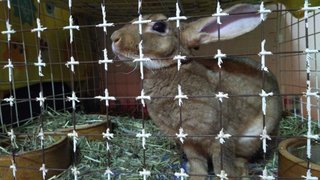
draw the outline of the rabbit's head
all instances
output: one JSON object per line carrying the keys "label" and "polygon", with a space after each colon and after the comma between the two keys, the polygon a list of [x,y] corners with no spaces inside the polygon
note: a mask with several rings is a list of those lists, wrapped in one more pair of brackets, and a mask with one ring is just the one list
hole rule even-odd
{"label": "rabbit's head", "polygon": [[[144,62],[144,66],[150,69],[156,69],[169,66],[175,63],[177,63],[171,59],[180,52],[185,55],[189,55],[192,48],[196,48],[203,44],[218,41],[218,39],[222,40],[231,39],[246,33],[256,28],[261,22],[258,12],[259,6],[257,5],[239,4],[224,11],[230,15],[221,17],[221,26],[217,22],[217,17],[208,17],[199,19],[189,23],[182,23],[181,25],[180,34],[176,26],[176,21],[167,21],[167,17],[161,14],[146,15],[142,17],[145,19],[151,20],[151,23],[143,24],[142,28],[143,32],[142,36],[139,35],[139,29],[137,24],[129,24],[114,32],[111,37],[113,42],[112,45],[113,52],[117,55],[120,60],[131,60],[139,58],[139,44],[142,39],[143,51],[144,57],[152,58],[152,61]],[[136,19],[131,22],[138,20]]]}

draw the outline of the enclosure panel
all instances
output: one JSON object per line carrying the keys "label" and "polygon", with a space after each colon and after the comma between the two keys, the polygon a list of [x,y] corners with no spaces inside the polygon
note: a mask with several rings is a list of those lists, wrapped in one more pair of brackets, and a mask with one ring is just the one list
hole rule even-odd
{"label": "enclosure panel", "polygon": [[[12,50],[11,59],[16,67],[14,73],[15,84],[17,88],[26,86],[28,81],[32,84],[37,83],[39,79],[37,67],[33,64],[37,62],[38,54],[36,44],[36,34],[31,32],[31,31],[36,25],[37,4],[34,0],[22,1],[14,1],[10,15],[11,19],[12,29],[18,31],[12,37]],[[40,43],[40,47],[42,51],[42,57],[45,63],[50,64],[52,68],[44,68],[43,72],[44,76],[43,81],[62,81],[63,77],[65,82],[70,80],[70,74],[68,69],[64,64],[70,59],[70,44],[68,40],[69,34],[70,33],[65,30],[54,31],[58,27],[67,26],[69,18],[67,10],[61,9],[52,4],[44,3],[41,6],[41,22],[43,26],[48,28],[49,30],[43,33]],[[77,50],[75,54],[76,59],[83,62],[90,60],[90,58],[85,53],[85,51],[90,49],[90,39],[83,34],[88,34],[88,31],[84,30],[80,32],[75,32],[75,44],[74,49]],[[9,56],[8,51],[6,37],[3,33],[1,36],[0,60],[2,65],[6,64]],[[87,74],[93,69],[87,64],[79,67],[78,72],[78,80],[85,80]],[[8,70],[6,69],[0,72],[1,82],[6,82],[8,79]],[[9,83],[4,83],[0,87],[2,91],[9,89]],[[7,17],[6,11],[3,11],[0,18],[2,21],[6,21]],[[5,3],[0,3],[1,9],[5,9]],[[1,29],[6,29],[5,23],[1,23]],[[24,71],[28,65],[28,72]],[[28,79],[27,78],[26,73],[28,73]],[[54,77],[50,76],[54,73]]]}

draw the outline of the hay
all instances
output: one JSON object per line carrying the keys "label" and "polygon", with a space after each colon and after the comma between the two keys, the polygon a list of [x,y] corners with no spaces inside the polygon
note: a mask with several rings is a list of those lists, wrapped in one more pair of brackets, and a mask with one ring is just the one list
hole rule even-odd
{"label": "hay", "polygon": [[[280,123],[280,127],[279,130],[280,136],[284,137],[295,136],[300,136],[307,135],[308,127],[307,121],[306,120],[302,121],[300,117],[292,115],[293,116],[290,116],[284,117]],[[312,123],[312,127],[311,131],[313,134],[317,134],[319,133],[319,129],[317,124],[315,120],[313,120]]]}
{"label": "hay", "polygon": [[[5,139],[5,142],[2,142],[0,146],[0,155],[11,155],[14,150],[16,154],[41,149],[41,142],[39,138],[39,137],[32,135],[28,136],[26,136],[17,138],[14,144],[16,144],[14,146],[7,142],[10,142],[9,138]],[[48,147],[59,140],[61,140],[50,136],[45,136],[45,140],[43,142],[44,148]]]}
{"label": "hay", "polygon": [[[145,168],[151,171],[153,178],[170,179],[174,176],[174,172],[179,171],[180,167],[180,159],[181,155],[178,154],[179,150],[173,140],[164,137],[156,126],[149,120],[144,120],[125,117],[117,117],[109,116],[113,127],[112,131],[115,135],[111,142],[109,142],[111,151],[109,156],[106,149],[106,142],[94,141],[89,141],[84,137],[80,137],[77,145],[80,152],[77,158],[77,167],[80,172],[79,179],[105,179],[104,172],[109,164],[115,176],[122,179],[141,179],[138,172],[143,169],[145,160]],[[24,152],[40,148],[40,141],[37,135],[39,133],[41,126],[39,119],[34,119],[27,122],[21,126],[14,129],[15,133],[28,134],[16,143],[20,152]],[[58,129],[72,127],[72,114],[67,112],[61,113],[53,111],[47,111],[43,116],[44,131],[55,131]],[[76,113],[77,125],[95,123],[105,120],[104,116],[98,115],[89,115],[81,113]],[[148,138],[146,148],[143,152],[141,140],[135,137],[137,133],[141,132],[143,121],[146,132],[152,133],[152,137]],[[50,179],[73,179],[71,167],[60,175]],[[1,154],[11,154],[13,148],[9,145],[8,147],[0,147]],[[53,143],[51,136],[46,136],[45,143],[45,147]],[[5,136],[8,144],[10,144],[9,137]]]}
{"label": "hay", "polygon": [[[141,179],[138,172],[142,170],[143,164],[143,153],[140,140],[134,137],[142,127],[142,122],[143,121],[126,117],[110,117],[115,127],[114,129],[115,137],[111,143],[111,168],[114,172],[116,177],[122,179]],[[147,165],[147,169],[152,171],[154,179],[162,177],[164,179],[172,179],[174,172],[179,171],[181,156],[178,152],[180,151],[173,142],[168,140],[166,137],[161,137],[161,133],[157,127],[149,120],[145,122],[145,128],[147,132],[152,132],[156,137],[149,138],[147,141],[146,159]],[[108,163],[107,161],[106,148],[105,142],[89,142],[84,138],[79,141],[79,148],[81,149],[80,162],[77,166],[81,170],[80,179],[98,179],[105,178],[104,173]],[[279,137],[298,136],[306,135],[307,129],[306,122],[301,122],[299,119],[292,116],[289,116],[282,119],[279,129]],[[269,175],[277,176],[278,162],[278,157],[277,152],[273,152],[266,157],[266,161],[262,161],[249,165],[250,173],[252,175],[260,175],[264,168],[266,167]],[[52,179],[72,179],[73,177],[70,169],[60,176]],[[313,133],[317,129],[315,125],[313,128]]]}
{"label": "hay", "polygon": [[[52,132],[58,130],[56,129],[68,128],[73,127],[72,117],[72,113],[66,112],[61,113],[51,110],[47,110],[42,116],[44,127],[43,126],[44,131],[48,132]],[[83,112],[79,112],[75,114],[76,118],[76,125],[92,124],[96,123],[101,122],[105,120],[103,116],[96,114],[84,114]],[[15,131],[19,132],[20,133],[38,133],[40,130],[41,126],[41,122],[39,118],[35,119],[31,119],[25,123],[15,129]]]}
{"label": "hay", "polygon": [[[151,171],[152,175],[151,179],[173,179],[175,172],[179,171],[182,161],[183,163],[181,151],[174,142],[174,140],[164,136],[151,120],[144,120],[125,117],[118,117],[108,116],[112,124],[112,133],[114,133],[114,137],[109,143],[111,150],[109,154],[106,149],[106,141],[89,141],[84,137],[79,138],[78,145],[79,150],[76,165],[80,173],[79,178],[84,180],[105,179],[104,173],[109,165],[116,178],[123,179],[141,179],[139,173],[143,168],[145,162],[145,168]],[[307,121],[302,122],[299,117],[289,116],[282,119],[280,123],[279,132],[280,139],[292,136],[302,136],[306,134],[307,130]],[[66,128],[72,126],[72,116],[69,112],[63,113],[48,111],[43,117],[44,126],[46,131],[54,131],[59,128]],[[277,175],[277,153],[273,152],[265,161],[249,165],[251,175],[260,174],[266,166],[270,174]],[[32,138],[31,134],[22,141],[17,142],[20,152],[29,150],[28,145],[32,146],[35,149],[40,147],[40,140],[36,137]],[[103,116],[97,115],[88,115],[81,113],[76,113],[77,124],[83,124],[100,122],[105,120]],[[33,134],[37,134],[41,126],[38,120],[33,120],[16,129],[15,131]],[[143,122],[146,132],[153,134],[147,141],[146,145],[147,149],[143,151],[141,143],[141,139],[134,137],[141,131]],[[71,167],[59,175],[51,178],[52,180],[73,179]],[[11,154],[12,149],[8,149],[0,146],[0,154]],[[318,129],[316,123],[312,121],[313,125],[312,132],[317,133]],[[46,138],[45,143],[50,144],[50,139]]]}
{"label": "hay", "polygon": [[[0,155],[5,155],[12,154],[12,151],[15,151],[17,153],[27,152],[29,151],[41,149],[41,142],[38,136],[41,128],[41,122],[39,118],[33,118],[35,119],[30,119],[20,126],[13,129],[16,136],[16,141],[12,146],[10,141],[9,136],[1,135],[0,148]],[[60,113],[50,109],[44,113],[42,117],[43,119],[43,132],[53,132],[59,129],[64,128],[68,128],[73,126],[72,119],[72,114],[68,112]],[[87,115],[83,113],[76,113],[77,125],[90,124],[96,123],[105,120],[102,116],[94,114],[95,115]],[[45,148],[58,141],[60,139],[49,135],[45,135],[44,146]]]}
{"label": "hay", "polygon": [[[79,179],[88,180],[101,179],[105,179],[104,172],[109,165],[115,177],[122,179],[141,179],[139,173],[143,168],[145,158],[146,167],[144,167],[152,172],[152,179],[158,178],[165,179],[172,179],[175,172],[179,171],[180,167],[180,156],[177,152],[179,151],[174,142],[165,137],[161,137],[162,135],[159,130],[149,119],[144,122],[146,132],[150,132],[153,136],[147,139],[146,151],[142,150],[141,140],[134,136],[139,133],[142,127],[142,120],[125,117],[111,117],[111,121],[115,127],[113,131],[115,137],[109,143],[111,151],[110,152],[110,158],[108,162],[108,154],[106,148],[106,142],[92,141],[87,141],[86,138],[80,138],[78,145],[78,149],[80,149],[79,161],[76,166],[80,172]],[[50,179],[74,179],[70,168],[60,175]]]}

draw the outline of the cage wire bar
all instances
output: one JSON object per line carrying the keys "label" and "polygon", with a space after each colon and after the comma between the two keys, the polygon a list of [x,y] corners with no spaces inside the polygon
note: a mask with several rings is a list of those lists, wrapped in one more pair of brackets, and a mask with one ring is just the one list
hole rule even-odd
{"label": "cage wire bar", "polygon": [[102,135],[106,142],[106,155],[108,159],[107,161],[106,168],[104,174],[107,178],[107,180],[110,180],[111,178],[114,174],[111,169],[111,157],[112,157],[109,144],[114,136],[114,134],[110,132],[112,129],[111,121],[109,117],[109,101],[115,101],[116,99],[115,97],[111,96],[109,96],[109,92],[107,87],[108,83],[107,79],[108,73],[108,65],[109,63],[113,63],[113,60],[108,58],[107,46],[108,40],[107,42],[108,32],[107,28],[115,25],[112,23],[108,23],[107,20],[106,2],[104,0],[101,4],[102,19],[102,23],[95,26],[98,27],[103,28],[104,35],[103,36],[103,43],[104,47],[103,52],[103,59],[98,61],[99,64],[103,64],[104,66],[104,87],[106,87],[104,92],[104,96],[98,96],[94,97],[101,100],[99,101],[105,101],[105,110],[108,123],[108,127],[106,131],[107,132],[102,133]]}
{"label": "cage wire bar", "polygon": [[[9,54],[8,60],[8,64],[3,66],[4,70],[6,67],[8,70],[8,76],[9,80],[8,81],[10,85],[9,94],[10,94],[9,98],[2,99],[4,100],[4,101],[9,103],[11,108],[10,109],[10,115],[12,118],[14,109],[13,108],[13,104],[17,110],[16,102],[16,98],[14,84],[14,75],[13,77],[14,66],[11,60],[12,59],[11,44],[11,34],[13,34],[17,32],[13,29],[11,29],[12,25],[9,23],[11,22],[10,19],[11,4],[10,0],[8,1],[7,2],[7,10],[8,16],[6,22],[6,26],[7,30],[0,32],[3,34],[7,35],[7,43]],[[11,119],[11,124],[15,123],[12,120]]]}
{"label": "cage wire bar", "polygon": [[[10,19],[11,4],[10,0],[8,0],[7,3],[7,8],[8,16],[6,22],[6,26],[7,30],[6,31],[2,31],[1,33],[7,35],[7,44],[9,52],[8,63],[8,64],[4,66],[4,68],[8,68],[8,76],[10,85],[9,94],[10,92],[10,97],[3,100],[10,103],[10,115],[12,118],[13,109],[12,109],[14,104],[16,105],[14,89],[14,80],[13,71],[14,67],[11,61],[12,57],[11,46],[11,34],[13,34],[17,32],[11,28]],[[12,163],[9,168],[12,170],[12,174],[15,180],[16,178],[16,171],[17,171],[15,155],[15,149],[17,148],[16,141],[16,136],[11,125],[11,130],[7,133],[10,139],[12,148]],[[11,119],[11,124],[14,122]],[[14,96],[12,96],[12,91],[13,93]]]}
{"label": "cage wire bar", "polygon": [[141,109],[142,121],[142,126],[141,133],[137,133],[136,136],[137,138],[141,138],[142,143],[143,153],[142,171],[139,171],[139,176],[140,176],[145,180],[146,180],[148,176],[151,176],[151,171],[147,169],[146,156],[146,148],[145,146],[146,142],[146,138],[148,138],[152,135],[150,133],[146,133],[145,128],[145,121],[144,112],[145,104],[145,100],[150,100],[150,96],[146,96],[144,93],[143,85],[144,81],[144,75],[143,62],[152,60],[149,58],[145,58],[143,52],[143,48],[142,44],[143,40],[142,29],[142,25],[151,22],[150,20],[143,20],[142,11],[142,0],[138,0],[138,5],[137,9],[138,19],[137,21],[132,22],[132,24],[138,24],[140,42],[139,45],[138,50],[139,54],[139,58],[133,60],[133,62],[139,62],[140,66],[141,82],[140,88],[141,86],[141,95],[137,97],[136,96],[136,100],[140,100],[142,105]]}
{"label": "cage wire bar", "polygon": [[[178,41],[178,50],[177,55],[172,59],[177,61],[177,70],[180,74],[181,60],[186,60],[186,56],[182,56],[181,47],[181,29],[180,22],[181,20],[185,20],[188,18],[185,16],[181,16],[181,9],[180,11],[181,2],[178,0],[176,2],[176,17],[170,17],[169,16],[168,21],[175,20],[176,22],[177,33]],[[188,135],[187,133],[184,133],[183,124],[183,118],[182,107],[183,103],[182,99],[188,99],[188,96],[183,94],[181,84],[181,79],[179,75],[178,76],[178,85],[177,83],[178,89],[178,93],[175,97],[174,100],[178,99],[179,111],[179,124],[180,128],[179,129],[179,133],[176,133],[177,138],[179,138],[180,142],[183,144]],[[186,171],[183,167],[183,153],[181,153],[180,158],[181,156],[180,163],[180,172],[176,172],[175,171],[174,176],[182,180],[190,176],[186,173]]]}
{"label": "cage wire bar", "polygon": [[[299,106],[305,106],[307,115],[308,131],[306,135],[307,141],[307,160],[309,169],[302,178],[307,179],[318,179],[312,175],[310,169],[310,161],[311,155],[310,151],[311,145],[311,141],[319,139],[319,135],[312,134],[311,131],[312,126],[311,121],[311,108],[317,108],[319,117],[319,106],[312,105],[312,98],[316,98],[318,104],[319,103],[318,82],[317,78],[315,86],[316,91],[313,90],[310,77],[317,72],[317,65],[315,72],[311,69],[311,60],[316,59],[320,55],[315,43],[315,49],[310,49],[309,16],[309,11],[319,10],[319,7],[309,7],[309,1],[305,0],[304,13],[305,37],[305,50],[302,51],[300,45],[298,51],[285,51],[273,52],[265,50],[265,40],[264,23],[262,23],[261,30],[261,51],[258,55],[261,60],[261,71],[263,78],[261,86],[261,93],[251,96],[259,96],[262,100],[261,108],[264,113],[266,108],[265,100],[274,93],[264,91],[264,73],[268,71],[266,64],[266,56],[270,55],[285,56],[305,55],[306,87],[305,92],[295,93],[293,95],[303,95],[306,99],[305,103],[301,98]],[[77,26],[73,25],[72,12],[72,0],[69,0],[69,25],[62,28],[70,31],[70,60],[65,65],[69,67],[72,87],[72,95],[66,98],[73,103],[72,109],[73,132],[67,135],[73,139],[74,154],[73,167],[71,170],[75,180],[78,179],[79,171],[76,166],[76,153],[75,153],[78,137],[75,127],[77,122],[75,114],[76,108],[76,104],[81,98],[76,97],[75,88],[75,80],[74,65],[82,65],[74,59],[74,50],[72,45],[74,36],[72,30],[80,30],[80,28],[103,28],[104,33],[103,42],[103,59],[98,61],[98,65],[104,65],[104,77],[108,76],[108,64],[114,61],[108,58],[107,48],[108,40],[107,28],[119,24],[107,22],[107,6],[105,0],[101,3],[102,20],[102,24],[94,25]],[[147,164],[147,158],[145,154],[146,139],[150,137],[152,133],[147,133],[144,128],[145,119],[144,115],[145,101],[154,98],[144,94],[143,83],[144,77],[143,62],[151,60],[144,57],[142,44],[143,40],[142,31],[142,24],[147,23],[151,23],[151,21],[142,19],[142,0],[138,0],[138,20],[132,23],[139,27],[140,39],[139,50],[140,58],[133,60],[140,64],[141,84],[141,94],[137,97],[124,97],[127,98],[134,98],[142,104],[141,108],[142,114],[142,124],[141,133],[136,134],[136,138],[141,138],[143,150],[143,170],[138,172],[141,178],[146,179],[152,174]],[[46,30],[41,24],[40,8],[39,8],[37,26],[33,31],[37,37],[36,45],[38,53],[38,62],[31,65],[37,66],[39,70],[39,75],[40,89],[39,96],[34,100],[39,102],[41,112],[39,117],[41,124],[41,128],[38,135],[42,144],[45,139],[43,135],[43,122],[42,115],[44,111],[43,103],[47,98],[43,97],[42,76],[41,70],[49,63],[43,63],[41,57],[40,38],[42,31]],[[10,0],[7,0],[8,17],[6,23],[6,30],[0,32],[7,35],[8,47],[10,56],[7,63],[4,68],[8,68],[10,88],[10,98],[2,99],[11,105],[11,115],[18,109],[13,107],[16,103],[13,71],[15,63],[11,62],[11,35],[17,31],[11,29],[10,20]],[[112,128],[108,128],[102,135],[106,143],[106,155],[108,158],[104,174],[109,179],[113,176],[111,159],[112,157],[109,144],[114,136],[111,132]],[[232,136],[223,131],[223,121],[220,113],[220,123],[221,130],[218,135],[211,135],[220,141],[221,153],[221,173],[213,176],[222,180],[228,178],[227,173],[223,171],[223,142]],[[105,102],[105,108],[109,126],[112,122],[109,118],[109,102],[119,98],[109,95],[107,78],[104,81],[105,90],[103,96],[88,97],[88,99],[98,99]],[[265,128],[268,124],[263,112],[263,128],[259,137],[255,137],[261,139],[264,153],[264,164],[266,159],[265,154],[266,154],[267,142],[271,137],[266,133]],[[183,129],[182,119],[183,115],[182,108],[180,108],[180,128],[175,137],[183,143],[186,138],[198,137],[196,135],[189,135]],[[179,0],[176,1],[176,17],[167,18],[171,21],[176,21],[178,37],[180,38],[180,20],[184,20],[188,18],[180,15]],[[178,83],[177,90],[178,94],[174,98],[178,103],[180,107],[183,105],[182,100],[188,99],[187,95],[183,94],[183,84]],[[219,27],[218,36],[218,44],[220,40],[220,22],[220,16],[226,16],[221,9],[219,0],[217,0],[217,6],[216,13],[212,15],[217,17]],[[264,21],[265,13],[281,12],[287,12],[281,9],[276,11],[265,9],[265,8],[262,0],[260,8],[261,20]],[[216,56],[210,58],[219,58],[219,66],[223,67],[223,59],[229,55],[223,54],[223,49],[218,48]],[[221,113],[223,98],[230,98],[222,90],[214,96],[215,100],[219,100]],[[181,51],[173,59],[177,61],[177,72],[180,68],[181,62],[189,57],[182,56]],[[14,177],[19,168],[15,164],[15,153],[13,149],[12,156],[12,165],[9,167],[12,171]],[[45,157],[43,152],[42,166],[38,170],[42,172],[44,180],[48,170],[45,165]],[[7,134],[11,141],[11,145],[15,150],[15,134],[12,128]],[[265,180],[278,178],[268,174],[266,166],[260,177]],[[177,178],[184,179],[189,176],[182,167],[181,171],[174,174]],[[31,64],[25,61],[25,69]],[[276,96],[284,96],[293,94],[280,94]],[[300,111],[302,119],[304,114]],[[83,62],[86,63],[97,63],[97,62]],[[38,6],[40,6],[40,0],[38,0]],[[40,149],[44,150],[43,144]],[[219,80],[221,82],[221,71]],[[183,159],[181,157],[181,168]],[[178,45],[180,50],[180,40]],[[55,64],[50,61],[50,65]],[[21,32],[26,30],[20,29]],[[315,16],[315,11],[312,15]]]}
{"label": "cage wire bar", "polygon": [[309,7],[309,0],[305,0],[305,2],[304,6],[302,10],[304,10],[305,30],[305,39],[306,43],[305,47],[306,47],[305,51],[306,55],[306,71],[307,75],[306,84],[306,90],[305,95],[307,99],[307,102],[306,107],[307,111],[308,131],[306,136],[307,138],[307,153],[306,151],[307,157],[307,167],[308,169],[306,173],[306,176],[303,176],[303,178],[308,179],[318,179],[317,177],[313,177],[311,173],[311,167],[310,163],[311,155],[311,140],[318,140],[320,135],[316,135],[312,134],[311,130],[312,126],[311,121],[312,123],[311,114],[311,97],[314,97],[319,98],[318,92],[312,92],[311,87],[310,74],[310,70],[311,66],[310,61],[312,58],[311,54],[318,53],[320,52],[319,50],[315,49],[309,49],[309,21],[308,17],[309,17],[308,13],[309,11],[313,11],[319,9],[320,7]]}
{"label": "cage wire bar", "polygon": [[[221,171],[220,174],[216,174],[217,178],[219,178],[221,180],[228,179],[228,174],[226,173],[230,173],[224,170],[224,148],[223,144],[225,143],[226,139],[230,138],[233,135],[229,134],[225,134],[224,131],[224,125],[222,115],[222,111],[223,107],[222,103],[223,103],[222,97],[224,97],[228,98],[228,94],[223,93],[222,91],[223,90],[219,88],[218,91],[219,91],[218,95],[216,95],[217,98],[221,98],[219,100],[219,125],[221,130],[219,134],[217,135],[216,139],[219,139],[220,145],[220,167]],[[218,46],[220,45],[221,37],[221,25],[222,23],[220,19],[221,16],[228,16],[230,15],[226,13],[222,13],[222,10],[220,6],[220,1],[218,0],[215,2],[217,3],[216,8],[216,13],[211,16],[213,16],[217,17],[218,34],[218,38],[217,42]],[[220,68],[219,71],[219,80],[218,82],[219,86],[217,87],[221,87],[222,78],[221,69],[221,61],[219,62],[218,60],[218,64]],[[218,51],[222,48],[218,47]],[[219,56],[219,51],[217,56],[216,54],[216,57]],[[220,97],[219,95],[220,93]]]}
{"label": "cage wire bar", "polygon": [[[262,133],[260,139],[262,141],[263,159],[263,163],[265,166],[260,177],[264,180],[270,179],[269,180],[275,179],[272,175],[268,175],[268,170],[266,165],[267,163],[266,157],[267,149],[267,140],[271,140],[271,137],[267,134],[266,125],[267,127],[266,116],[266,109],[267,107],[266,102],[266,98],[270,96],[273,96],[273,92],[270,92],[266,93],[264,89],[265,88],[265,84],[266,78],[265,79],[266,74],[264,73],[269,72],[269,71],[265,64],[266,56],[271,55],[273,55],[272,52],[268,51],[265,50],[265,42],[266,44],[265,36],[264,27],[265,29],[264,23],[262,23],[261,26],[261,50],[258,55],[261,57],[261,66],[262,78],[261,91],[260,95],[262,99],[262,105],[261,105],[263,114],[262,112],[263,123],[262,128],[263,126]],[[264,3],[265,2],[261,1],[260,10],[259,8],[260,17],[261,21],[264,22],[266,19],[266,15],[272,11],[264,7]]]}
{"label": "cage wire bar", "polygon": [[41,33],[48,28],[42,26],[41,24],[40,9],[40,0],[37,0],[38,6],[38,12],[36,21],[38,26],[30,31],[36,33],[36,44],[38,55],[38,60],[34,65],[38,67],[38,71],[40,88],[39,97],[36,98],[36,101],[39,101],[40,110],[40,114],[39,117],[41,125],[40,130],[38,134],[41,144],[42,158],[42,165],[39,169],[42,173],[42,179],[45,180],[48,169],[47,170],[45,165],[44,140],[44,133],[43,131],[44,127],[43,118],[45,97],[42,95],[44,94],[43,89],[43,85],[42,87],[43,82],[42,78],[44,75],[42,72],[42,68],[46,67],[46,63],[43,62],[42,57],[40,45]]}
{"label": "cage wire bar", "polygon": [[75,114],[76,108],[76,102],[79,102],[78,97],[77,97],[75,92],[74,77],[74,65],[79,65],[79,61],[75,61],[73,52],[73,41],[74,37],[73,30],[80,30],[79,26],[75,25],[73,20],[72,13],[72,0],[68,0],[69,14],[69,25],[62,28],[65,30],[69,30],[70,36],[70,61],[67,62],[66,65],[70,70],[72,97],[67,97],[67,100],[72,102],[72,119],[73,129],[72,133],[68,133],[68,137],[72,138],[73,144],[73,160],[72,165],[71,172],[73,175],[75,180],[77,180],[80,173],[76,166],[77,157],[76,148],[77,148],[78,134],[76,131],[76,118]]}

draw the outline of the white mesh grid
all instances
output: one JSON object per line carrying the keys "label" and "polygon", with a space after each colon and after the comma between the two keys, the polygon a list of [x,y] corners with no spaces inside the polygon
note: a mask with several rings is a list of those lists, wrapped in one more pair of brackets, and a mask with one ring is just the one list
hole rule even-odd
{"label": "white mesh grid", "polygon": [[[299,116],[308,124],[308,131],[305,136],[307,140],[307,162],[312,157],[311,150],[311,142],[319,139],[319,135],[311,132],[313,125],[313,119],[318,120],[318,126],[320,126],[318,74],[319,44],[319,7],[309,7],[309,2],[306,0],[302,9],[305,13],[303,20],[294,19],[289,12],[272,10],[266,8],[264,3],[261,1],[260,10],[256,13],[261,13],[261,21],[267,21],[266,16],[275,13],[279,13],[278,21],[279,25],[278,43],[276,48],[272,47],[272,52],[264,49],[271,49],[271,47],[265,39],[266,34],[261,33],[261,44],[255,44],[255,46],[260,47],[260,51],[250,53],[257,55],[256,59],[260,61],[261,65],[261,73],[265,73],[272,69],[276,69],[276,73],[280,80],[281,92],[284,95],[278,95],[292,100],[292,111],[295,116]],[[107,81],[103,84],[100,90],[104,91],[103,97],[96,92],[93,96],[83,97],[79,97],[75,85],[80,75],[76,74],[80,67],[85,66],[92,62],[86,62],[76,61],[78,48],[73,46],[76,40],[78,34],[74,33],[73,30],[82,31],[82,28],[90,28],[94,27],[102,30],[107,38],[110,34],[107,30],[119,25],[130,24],[129,20],[124,23],[107,23],[110,21],[107,10],[109,4],[104,2],[99,5],[102,11],[102,23],[97,25],[75,25],[75,21],[72,15],[74,2],[69,0],[68,5],[70,14],[67,26],[61,27],[57,27],[56,31],[69,31],[69,39],[67,47],[71,48],[71,52],[68,52],[68,59],[64,59],[60,64],[64,64],[69,68],[72,85],[71,88],[71,94],[65,96],[65,102],[70,100],[73,114],[77,109],[77,103],[80,104],[82,100],[91,99],[97,99],[104,102],[104,107],[107,112],[107,117],[110,104],[124,98],[120,96],[109,96],[110,87]],[[149,58],[145,57],[143,50],[143,39],[141,39],[138,47],[139,57],[133,61],[139,63],[141,85],[139,90],[140,96],[124,97],[134,99],[141,104],[141,112],[146,107],[145,100],[152,101],[153,97],[146,95],[143,88],[143,82],[145,78],[143,64],[147,61],[153,61]],[[9,58],[5,63],[1,61],[4,69],[8,70],[8,80],[12,92],[8,98],[0,97],[2,101],[6,102],[13,108],[16,102],[14,80],[14,70],[20,66]],[[108,58],[108,48],[106,43],[103,45],[99,44],[103,54],[101,60],[96,60],[94,63],[104,68],[103,76],[107,79],[108,71],[114,67],[110,64],[115,60]],[[38,70],[39,81],[42,83],[42,78],[49,75],[42,70],[55,63],[45,63],[42,58],[43,54],[40,44],[37,48],[38,52],[37,62],[32,63]],[[135,138],[140,138],[143,151],[149,150],[147,137],[152,140],[153,132],[147,132],[143,125],[141,129],[136,129]],[[139,0],[133,4],[138,6],[138,20],[130,23],[137,25],[142,38],[143,26],[152,22],[143,18],[142,14],[143,0]],[[153,172],[148,165],[148,157],[143,157],[143,162],[141,168],[135,173],[142,179],[148,179],[154,176]],[[41,24],[43,17],[36,17],[36,26],[30,31],[37,37],[39,41],[48,30],[53,30]],[[260,138],[263,151],[266,155],[268,148],[268,144],[267,140],[271,140],[271,136],[267,134],[266,129],[268,125],[268,120],[264,119],[264,125],[260,135],[255,138]],[[171,21],[176,21],[176,27],[180,30],[180,20],[188,20],[187,16],[181,16],[183,10],[178,0],[174,5],[176,17],[171,17],[166,20]],[[101,135],[106,142],[106,151],[112,159],[112,141],[116,134],[111,133],[109,128]],[[4,21],[6,29],[0,29],[1,33],[5,36],[8,42],[10,42],[15,33],[22,33],[13,29],[9,19]],[[262,87],[261,93],[257,92],[256,96],[260,96],[262,101],[261,108],[265,119],[268,98],[274,95],[273,92],[265,92]],[[179,106],[183,106],[183,100],[189,99],[188,94],[183,94],[183,84],[177,84],[177,94],[173,99],[178,101]],[[213,136],[222,146],[230,138],[234,138],[233,134],[229,134],[222,128],[219,134]],[[223,59],[228,57],[229,53],[223,54],[225,51],[223,46],[219,49],[210,50],[217,54],[213,57],[218,59],[219,67],[223,69]],[[73,152],[76,153],[77,148],[78,134],[75,128],[76,122],[76,118],[74,114],[73,118],[74,128],[72,133],[67,134],[72,140]],[[37,101],[42,111],[44,111],[44,104],[47,100],[53,98],[44,96],[42,87],[33,101]],[[217,2],[216,7],[216,12],[212,16],[217,17],[217,23],[223,25],[224,22],[219,18],[228,15],[222,11],[219,0]],[[102,173],[108,180],[117,175],[113,170],[112,163],[109,163]],[[184,132],[183,123],[175,137],[183,144],[186,138],[190,138],[188,132]],[[180,172],[176,172],[172,175],[180,179],[186,179],[189,177],[188,172],[181,167]],[[189,57],[181,56],[181,52],[177,52],[179,53],[172,59],[177,61],[177,71],[181,70],[181,62]],[[258,177],[266,180],[278,178],[269,174],[266,166]],[[81,169],[78,169],[74,161],[71,170],[74,179],[77,180],[81,175]],[[41,172],[42,179],[46,179],[46,176],[50,168],[43,162],[41,167],[36,168]],[[232,95],[221,92],[212,96],[223,104],[223,98],[232,98]],[[14,156],[10,168],[14,177],[19,170],[16,166]],[[38,136],[41,141],[41,147],[44,148],[43,142],[46,141],[42,127],[39,132]],[[221,179],[228,179],[228,173],[222,169],[220,174],[213,175]],[[7,134],[11,141],[12,146],[14,146],[15,137],[14,130],[12,129]],[[310,166],[302,178],[309,179],[319,179],[311,175]],[[272,66],[271,59],[278,59],[275,63],[277,67]],[[286,34],[287,30],[292,32],[292,37]],[[7,7],[10,8],[10,1],[8,0]],[[97,55],[102,53],[97,51]],[[37,1],[40,4],[44,2]],[[28,61],[26,64],[32,64]],[[101,13],[99,16],[101,21]],[[291,108],[288,104],[287,108]]]}

